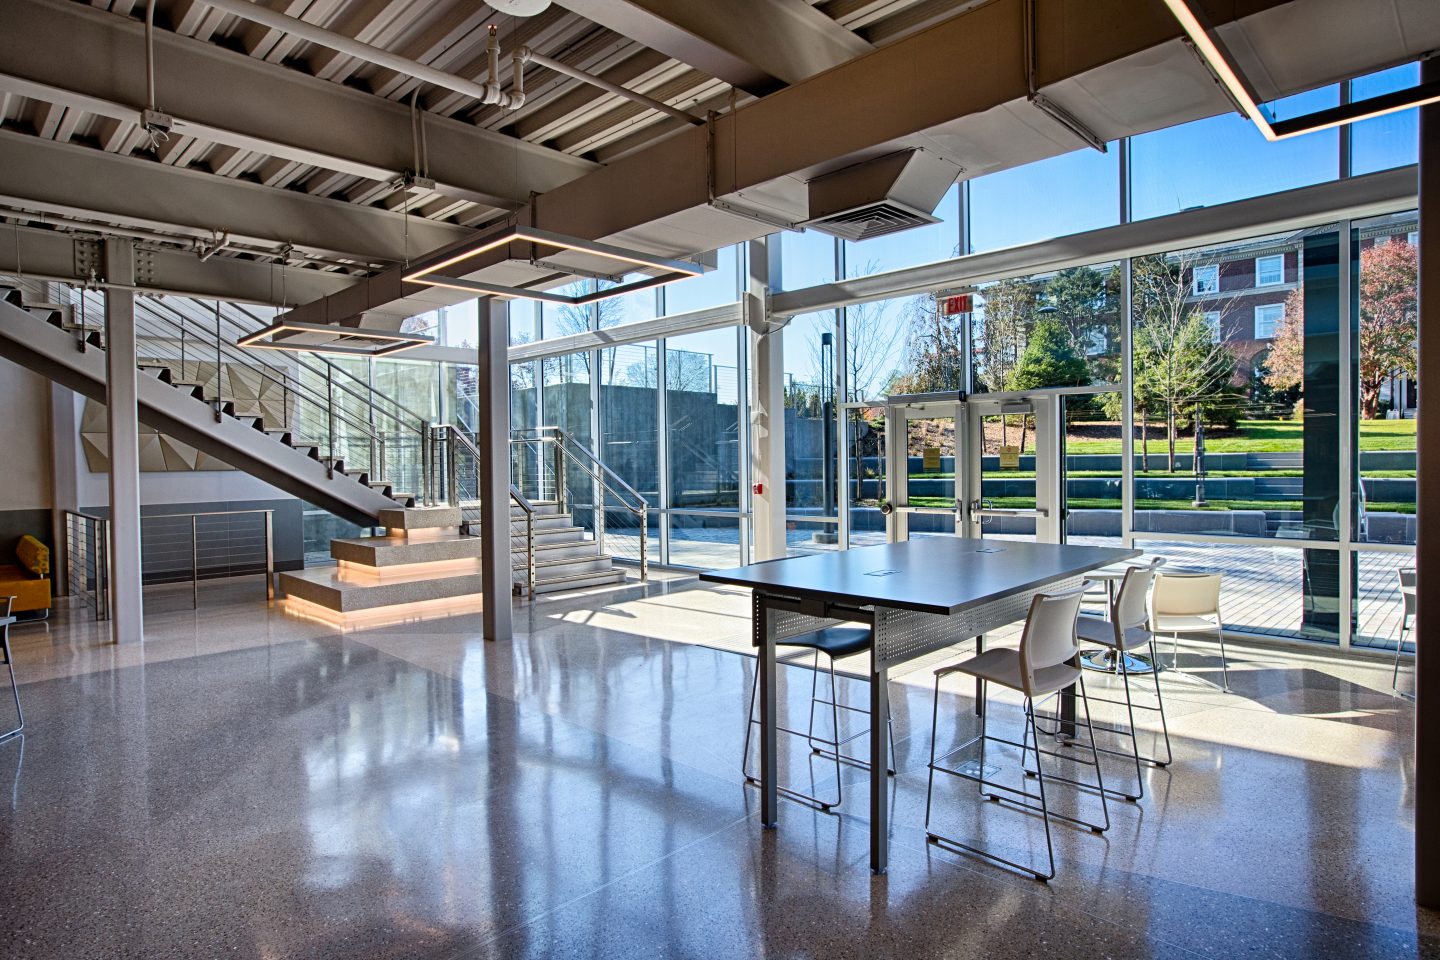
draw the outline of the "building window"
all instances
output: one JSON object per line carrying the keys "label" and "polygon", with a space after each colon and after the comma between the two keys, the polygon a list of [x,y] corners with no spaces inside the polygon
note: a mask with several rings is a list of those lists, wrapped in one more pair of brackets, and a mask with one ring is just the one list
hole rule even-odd
{"label": "building window", "polygon": [[1255,286],[1260,287],[1278,285],[1284,283],[1284,255],[1258,256],[1255,261]]}
{"label": "building window", "polygon": [[1219,292],[1219,267],[1217,263],[1208,265],[1196,266],[1193,271],[1192,290],[1195,296],[1213,295]]}
{"label": "building window", "polygon": [[1407,235],[1407,242],[1413,246],[1418,246],[1418,231],[1410,231]]}
{"label": "building window", "polygon": [[1255,306],[1254,315],[1254,336],[1256,340],[1271,339],[1275,336],[1276,327],[1284,316],[1284,305],[1279,303]]}
{"label": "building window", "polygon": [[1204,315],[1205,322],[1215,342],[1219,342],[1221,338],[1221,313],[1218,311],[1206,311]]}

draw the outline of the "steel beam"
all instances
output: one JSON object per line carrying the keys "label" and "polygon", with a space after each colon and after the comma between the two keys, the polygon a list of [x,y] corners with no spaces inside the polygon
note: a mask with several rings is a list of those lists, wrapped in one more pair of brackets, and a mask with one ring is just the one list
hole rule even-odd
{"label": "steel beam", "polygon": [[726,4],[696,3],[691,0],[560,0],[563,5],[586,18],[752,94],[762,96],[788,84],[794,84],[874,50],[870,44],[803,0],[732,0]]}
{"label": "steel beam", "polygon": [[[157,106],[175,117],[177,134],[373,179],[387,180],[414,166],[409,108],[402,104],[164,30],[155,31]],[[145,96],[143,24],[64,0],[9,0],[5,6],[5,29],[0,32],[0,62],[9,76],[46,85],[57,98],[68,92],[64,105],[118,119],[136,119]],[[447,118],[430,115],[425,118],[431,174],[443,194],[509,210],[527,201],[531,192],[543,192],[596,168],[594,163]],[[104,56],[64,56],[64,50],[104,51]],[[116,105],[130,108],[126,117],[112,117]]]}
{"label": "steel beam", "polygon": [[[112,610],[111,637],[118,644],[143,641],[143,600],[142,583],[136,341],[134,292],[123,289],[110,289],[105,294],[107,446],[109,465],[110,534]],[[121,238],[104,242],[104,279],[123,286],[135,283],[135,241]]]}
{"label": "steel beam", "polygon": [[328,256],[364,261],[399,261],[474,236],[473,230],[344,202],[168,166],[149,160],[120,156],[77,145],[58,143],[0,130],[0,195],[115,216],[121,222],[141,222],[208,231],[228,231],[235,240],[273,246],[289,244]]}
{"label": "steel beam", "polygon": [[[134,284],[139,291],[223,299],[237,302],[279,306],[282,300],[301,303],[350,287],[355,278],[344,274],[292,267],[287,270],[283,283],[279,264],[217,256],[202,262],[197,254],[182,250],[148,247],[145,272]],[[21,274],[81,285],[93,279],[84,264],[98,245],[99,233],[72,233],[49,229],[9,225],[3,228],[3,240],[0,244],[0,273]]]}

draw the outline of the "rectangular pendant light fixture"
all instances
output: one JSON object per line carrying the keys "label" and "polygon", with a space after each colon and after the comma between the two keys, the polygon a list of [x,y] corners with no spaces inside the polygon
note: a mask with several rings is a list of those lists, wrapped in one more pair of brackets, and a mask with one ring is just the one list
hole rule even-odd
{"label": "rectangular pendant light fixture", "polygon": [[[585,240],[529,226],[513,225],[480,239],[473,248],[431,263],[423,264],[404,276],[404,281],[505,298],[530,299],[566,305],[583,305],[703,274],[704,268],[694,262],[664,258],[594,241]],[[621,275],[636,268],[660,270],[658,275],[574,296],[460,277],[446,276],[442,271],[485,253],[516,242],[563,251],[571,251],[613,262]],[[564,265],[548,264],[553,269],[564,271]],[[532,249],[531,261],[537,260]]]}
{"label": "rectangular pendant light fixture", "polygon": [[[374,357],[390,355],[417,347],[434,343],[434,337],[377,329],[295,321],[278,321],[268,326],[236,340],[237,346],[247,348]],[[294,337],[275,339],[278,333],[319,334],[332,338],[324,342],[312,342]]]}
{"label": "rectangular pendant light fixture", "polygon": [[1197,51],[1240,111],[1250,119],[1267,141],[1273,142],[1352,123],[1440,101],[1440,82],[1423,83],[1407,89],[1379,95],[1285,120],[1273,121],[1267,114],[1238,68],[1233,64],[1210,27],[1193,8],[1194,0],[1163,0],[1176,17]]}

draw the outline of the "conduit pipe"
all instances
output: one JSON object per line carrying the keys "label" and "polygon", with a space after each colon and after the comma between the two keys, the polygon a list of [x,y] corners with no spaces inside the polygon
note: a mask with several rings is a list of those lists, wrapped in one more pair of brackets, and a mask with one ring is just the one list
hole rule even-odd
{"label": "conduit pipe", "polygon": [[516,63],[517,90],[509,94],[501,93],[498,81],[498,41],[492,26],[487,49],[493,44],[496,52],[490,57],[490,75],[487,82],[482,84],[445,72],[374,46],[328,30],[300,19],[288,16],[247,0],[204,0],[210,7],[297,37],[396,72],[470,97],[489,105],[498,105],[511,110],[523,103],[524,95],[518,88],[520,63]]}

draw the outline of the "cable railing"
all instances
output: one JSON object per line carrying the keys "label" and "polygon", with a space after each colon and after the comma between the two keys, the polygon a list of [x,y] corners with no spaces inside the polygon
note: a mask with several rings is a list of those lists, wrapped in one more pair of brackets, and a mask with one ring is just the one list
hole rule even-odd
{"label": "cable railing", "polygon": [[106,518],[78,511],[66,509],[64,513],[65,525],[65,581],[67,594],[92,610],[96,622],[110,619],[109,563],[109,522]]}
{"label": "cable railing", "polygon": [[512,480],[521,493],[535,502],[555,502],[561,512],[569,512],[575,525],[589,529],[601,552],[639,564],[641,581],[648,581],[648,541],[649,501],[584,445],[577,442],[559,426],[541,426],[512,433]]}
{"label": "cable railing", "polygon": [[199,608],[199,585],[201,581],[265,574],[266,600],[274,600],[273,510],[254,509],[144,515],[141,519],[142,585],[151,586],[189,582],[191,589],[192,607]]}
{"label": "cable railing", "polygon": [[[480,480],[481,451],[463,428],[450,424],[440,424],[432,428],[434,468],[431,473],[438,488],[430,491],[429,502],[446,503],[461,509],[463,531],[479,525],[482,500]],[[513,483],[510,487],[510,537],[512,558],[523,555],[524,563],[513,569],[514,582],[528,596],[533,596],[536,583],[535,531],[536,507]]]}

